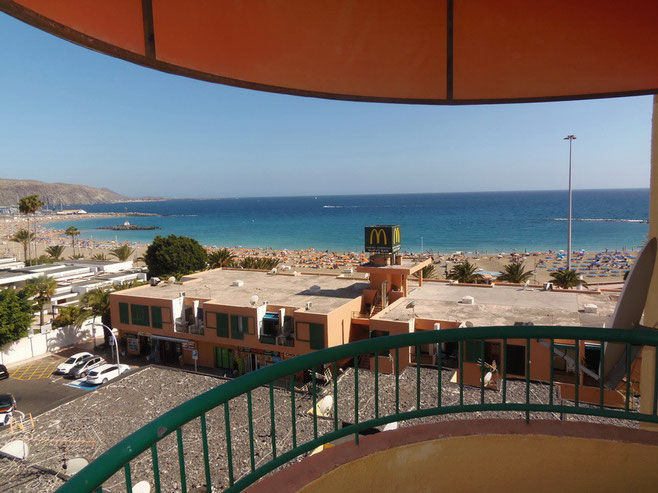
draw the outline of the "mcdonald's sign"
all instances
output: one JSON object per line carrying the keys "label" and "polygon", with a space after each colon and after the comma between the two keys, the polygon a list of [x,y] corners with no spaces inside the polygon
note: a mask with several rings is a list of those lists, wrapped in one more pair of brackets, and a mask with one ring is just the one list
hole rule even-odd
{"label": "mcdonald's sign", "polygon": [[396,225],[375,225],[365,227],[365,251],[370,253],[381,254],[391,254],[400,251],[401,245],[400,226]]}

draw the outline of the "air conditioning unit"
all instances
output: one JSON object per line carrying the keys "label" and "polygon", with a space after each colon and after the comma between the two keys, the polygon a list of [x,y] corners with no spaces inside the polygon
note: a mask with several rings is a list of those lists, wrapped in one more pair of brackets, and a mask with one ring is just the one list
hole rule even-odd
{"label": "air conditioning unit", "polygon": [[464,296],[461,301],[462,304],[467,304],[471,305],[475,304],[475,302],[474,297],[470,296]]}
{"label": "air conditioning unit", "polygon": [[312,305],[312,303],[313,302],[309,301],[305,303],[307,304],[306,305],[305,307],[307,311],[311,309]]}
{"label": "air conditioning unit", "polygon": [[240,287],[244,286],[244,281],[242,280],[234,280],[231,285],[236,287]]}

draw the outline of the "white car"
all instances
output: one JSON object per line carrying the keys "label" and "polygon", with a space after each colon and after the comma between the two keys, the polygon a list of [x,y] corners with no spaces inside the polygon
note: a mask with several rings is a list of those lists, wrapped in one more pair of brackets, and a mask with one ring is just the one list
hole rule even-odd
{"label": "white car", "polygon": [[91,370],[87,375],[85,381],[87,384],[96,385],[104,384],[130,369],[128,365],[105,364]]}
{"label": "white car", "polygon": [[68,358],[66,361],[58,365],[55,371],[56,374],[67,374],[73,367],[82,362],[93,357],[92,353],[86,352],[80,352],[82,353],[77,353]]}

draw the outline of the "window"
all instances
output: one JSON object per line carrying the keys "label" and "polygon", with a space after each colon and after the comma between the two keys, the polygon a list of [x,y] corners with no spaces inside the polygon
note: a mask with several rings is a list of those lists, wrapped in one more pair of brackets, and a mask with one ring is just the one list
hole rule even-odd
{"label": "window", "polygon": [[229,319],[228,314],[222,313],[216,313],[217,332],[217,336],[222,337],[229,338]]}
{"label": "window", "polygon": [[482,341],[472,340],[464,341],[464,362],[477,363],[482,357]]}
{"label": "window", "polygon": [[236,339],[244,339],[244,335],[241,322],[241,317],[237,315],[230,315],[231,329],[231,338]]}
{"label": "window", "polygon": [[162,308],[157,306],[152,306],[151,309],[152,328],[162,329],[163,325],[162,324]]}
{"label": "window", "polygon": [[150,326],[149,315],[149,306],[131,304],[131,316],[133,325]]}
{"label": "window", "polygon": [[250,329],[249,325],[249,321],[250,317],[246,316],[242,316],[241,319],[241,329],[243,333],[251,334],[254,332]]}
{"label": "window", "polygon": [[323,349],[325,346],[325,339],[324,326],[325,325],[321,324],[309,323],[310,341],[310,349]]}
{"label": "window", "polygon": [[120,302],[119,305],[119,313],[120,323],[123,324],[130,324],[129,313],[129,308],[128,303]]}

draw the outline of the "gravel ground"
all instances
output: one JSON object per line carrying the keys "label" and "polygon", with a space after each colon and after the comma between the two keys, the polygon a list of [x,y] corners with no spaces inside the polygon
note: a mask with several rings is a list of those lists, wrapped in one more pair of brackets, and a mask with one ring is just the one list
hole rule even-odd
{"label": "gravel ground", "polygon": [[[123,438],[173,407],[224,382],[218,378],[158,367],[148,367],[35,418],[35,430],[27,430],[16,435],[29,442],[30,456],[26,464],[0,458],[0,491],[53,491],[63,483],[62,479],[31,466],[50,469],[61,474],[63,459],[79,456],[92,460]],[[246,395],[232,400],[230,406],[233,467],[236,480],[250,471],[249,439]],[[208,441],[213,487],[222,489],[228,486],[224,408],[220,407],[207,414]],[[254,424],[254,447],[256,467],[272,458],[271,427],[268,388],[259,388],[252,392]],[[200,424],[198,418],[182,428],[188,490],[205,485]],[[158,458],[163,491],[181,491],[176,436],[172,434],[158,443]],[[292,448],[291,407],[289,390],[274,388],[277,455]],[[339,420],[354,423],[354,368],[349,368],[340,374],[338,382]],[[359,369],[359,421],[374,418],[374,373]],[[313,419],[306,413],[312,406],[312,397],[306,393],[296,393],[297,444],[313,438]],[[402,422],[400,426],[468,418],[524,418],[524,413],[506,412],[476,412],[429,417]],[[400,411],[409,411],[416,407],[416,367],[409,367],[400,374]],[[421,408],[434,407],[437,401],[437,369],[421,368]],[[380,392],[379,411],[382,416],[395,412],[395,376],[380,374],[379,385]],[[145,453],[131,463],[133,484],[145,479],[153,484],[151,453]],[[459,387],[449,382],[453,370],[442,370],[442,405],[459,403]],[[508,381],[508,402],[525,402],[525,381]],[[548,385],[532,383],[531,388],[531,402],[548,403]],[[104,491],[126,491],[123,472],[112,477],[104,486]],[[638,424],[604,418],[569,416],[568,419],[631,426]],[[464,387],[465,404],[480,402],[479,388]],[[318,431],[320,435],[333,429],[333,419],[318,419]],[[485,402],[502,402],[502,392],[485,390]],[[532,413],[532,419],[560,419],[560,415],[547,413]],[[0,443],[4,444],[12,439],[8,429],[0,432]],[[319,397],[332,391],[333,385],[319,388]]]}

